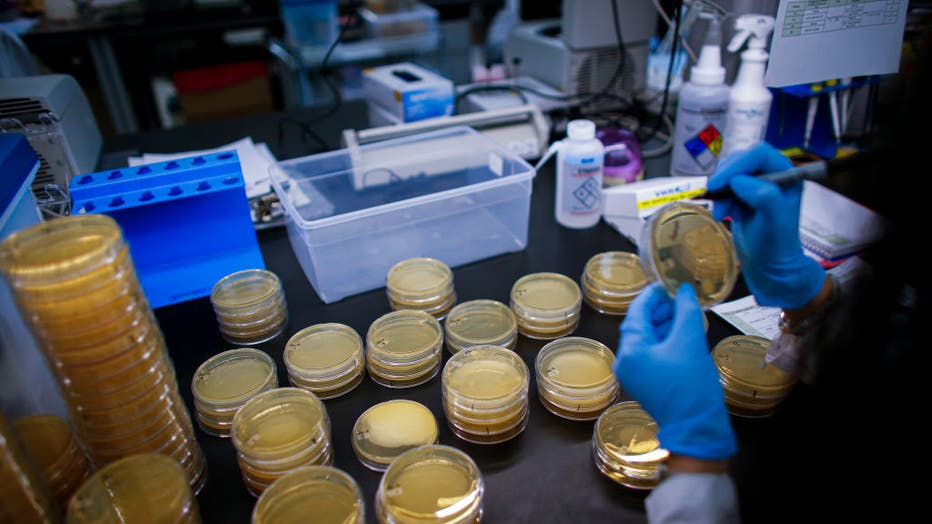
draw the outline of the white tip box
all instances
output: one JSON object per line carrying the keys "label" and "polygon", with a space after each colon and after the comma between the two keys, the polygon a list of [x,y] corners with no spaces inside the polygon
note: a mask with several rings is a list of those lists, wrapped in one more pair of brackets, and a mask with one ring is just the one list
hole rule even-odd
{"label": "white tip box", "polygon": [[410,62],[406,62],[367,69],[363,73],[363,85],[367,101],[371,105],[376,105],[402,122],[412,122],[440,116],[452,115],[454,110],[454,86],[450,80]]}
{"label": "white tip box", "polygon": [[[649,216],[666,204],[680,200],[695,198],[705,193],[708,179],[704,176],[690,177],[670,177],[664,176],[603,189],[603,218],[633,243],[638,246],[642,228]],[[710,201],[696,201],[708,206]]]}

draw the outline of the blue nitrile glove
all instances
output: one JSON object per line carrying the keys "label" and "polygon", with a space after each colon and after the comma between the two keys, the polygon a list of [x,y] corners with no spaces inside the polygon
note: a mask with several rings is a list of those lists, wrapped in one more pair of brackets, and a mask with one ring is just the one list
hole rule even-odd
{"label": "blue nitrile glove", "polygon": [[654,284],[644,289],[631,305],[621,326],[621,338],[614,369],[623,389],[647,411],[659,425],[660,445],[673,453],[705,460],[724,460],[734,454],[737,448],[717,370],[705,339],[702,312],[693,287],[685,283],[680,286],[673,301],[660,284]]}
{"label": "blue nitrile glove", "polygon": [[746,283],[760,305],[792,309],[802,308],[817,295],[825,281],[825,271],[816,261],[804,254],[799,237],[799,217],[803,183],[799,182],[779,186],[748,175],[786,170],[792,167],[792,162],[767,143],[762,143],[748,150],[737,153],[726,160],[708,182],[708,189],[717,190],[729,185],[737,199],[715,201],[714,216],[718,221],[729,215],[733,221],[732,233]]}

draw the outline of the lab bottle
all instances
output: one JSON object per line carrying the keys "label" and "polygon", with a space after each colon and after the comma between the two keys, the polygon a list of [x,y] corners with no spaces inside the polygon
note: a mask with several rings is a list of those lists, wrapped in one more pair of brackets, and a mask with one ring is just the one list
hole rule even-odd
{"label": "lab bottle", "polygon": [[601,214],[604,152],[603,144],[595,136],[596,126],[591,120],[572,120],[567,127],[567,138],[560,142],[557,152],[557,178],[555,208],[556,221],[565,227],[577,229],[593,227],[598,223]]}

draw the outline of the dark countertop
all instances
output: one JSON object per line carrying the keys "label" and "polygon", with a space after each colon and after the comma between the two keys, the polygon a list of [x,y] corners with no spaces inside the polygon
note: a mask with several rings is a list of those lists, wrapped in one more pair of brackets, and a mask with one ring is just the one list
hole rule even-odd
{"label": "dark countertop", "polygon": [[[523,434],[508,443],[487,446],[469,444],[455,437],[446,425],[441,403],[440,376],[419,387],[395,390],[379,386],[368,377],[351,393],[325,402],[331,420],[336,466],[358,481],[365,499],[367,522],[376,522],[373,502],[381,475],[362,466],[355,456],[350,443],[351,429],[357,417],[372,404],[391,399],[409,399],[428,405],[441,427],[440,442],[464,450],[476,461],[486,482],[483,522],[556,522],[646,522],[642,493],[631,492],[603,477],[594,466],[591,454],[592,422],[569,422],[550,413],[538,401],[535,382],[531,381],[529,423]],[[528,245],[523,252],[504,255],[454,268],[454,281],[459,301],[488,298],[508,303],[510,288],[516,279],[531,272],[556,271],[577,281],[589,256],[608,250],[635,251],[635,247],[604,222],[588,230],[571,230],[558,226],[554,219],[554,170],[551,163],[534,179]],[[354,296],[327,306],[318,298],[297,262],[283,229],[260,232],[260,245],[268,268],[281,277],[288,302],[290,323],[283,335],[259,346],[277,361],[280,385],[288,385],[282,357],[283,345],[292,334],[313,323],[336,322],[348,324],[363,336],[373,320],[390,311],[384,288]],[[112,167],[133,150],[160,152],[213,147],[248,134],[256,141],[267,141],[280,159],[309,153],[310,147],[302,144],[296,128],[289,126],[281,143],[277,138],[280,115],[271,114],[116,138],[106,142],[103,167]],[[190,384],[195,369],[207,358],[231,347],[221,339],[208,298],[204,298],[155,310],[177,371],[180,390],[193,414]],[[209,436],[198,429],[197,437],[208,459],[208,482],[198,498],[204,523],[248,523],[255,501],[241,481],[232,441]],[[584,305],[579,327],[573,335],[594,338],[613,349],[618,346],[620,317],[601,315]],[[364,105],[348,103],[338,115],[314,127],[329,143],[336,144],[340,128],[365,126]],[[545,342],[520,337],[515,351],[526,361],[533,377],[533,360]],[[767,423],[734,420],[742,445],[754,446],[754,434]],[[737,332],[710,312],[709,344]],[[661,159],[648,165],[648,174],[659,174],[667,160]],[[288,113],[290,117],[305,118],[315,112]],[[741,282],[732,299],[747,294]]]}

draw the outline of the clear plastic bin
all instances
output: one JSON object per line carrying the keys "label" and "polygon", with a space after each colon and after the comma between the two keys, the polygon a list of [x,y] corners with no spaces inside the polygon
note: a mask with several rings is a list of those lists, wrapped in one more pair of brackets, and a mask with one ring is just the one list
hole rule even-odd
{"label": "clear plastic bin", "polygon": [[405,9],[390,13],[378,13],[366,8],[359,8],[358,13],[364,21],[369,35],[377,38],[403,36],[437,32],[439,15],[437,10],[421,3],[417,3],[410,9]]}
{"label": "clear plastic bin", "polygon": [[286,211],[288,233],[294,252],[315,290],[324,302],[331,303],[348,296],[384,286],[388,270],[397,262],[414,257],[433,257],[452,267],[509,252],[522,251],[526,246],[531,192],[534,169],[523,160],[469,127],[457,127],[281,162],[272,168],[272,184]]}

